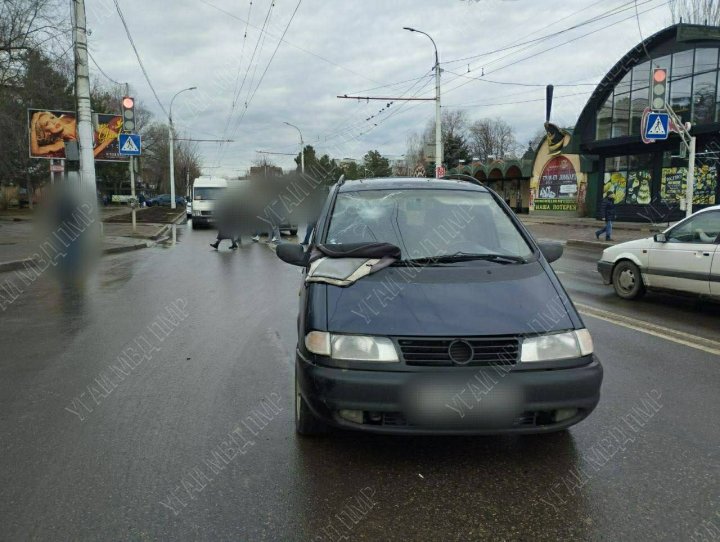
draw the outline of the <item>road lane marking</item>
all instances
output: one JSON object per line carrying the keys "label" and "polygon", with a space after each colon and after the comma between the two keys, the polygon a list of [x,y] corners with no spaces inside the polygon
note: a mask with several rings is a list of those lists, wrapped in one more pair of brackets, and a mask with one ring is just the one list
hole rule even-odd
{"label": "road lane marking", "polygon": [[692,348],[720,356],[720,342],[655,324],[615,313],[580,303],[574,303],[580,314],[602,320],[617,325],[638,331]]}

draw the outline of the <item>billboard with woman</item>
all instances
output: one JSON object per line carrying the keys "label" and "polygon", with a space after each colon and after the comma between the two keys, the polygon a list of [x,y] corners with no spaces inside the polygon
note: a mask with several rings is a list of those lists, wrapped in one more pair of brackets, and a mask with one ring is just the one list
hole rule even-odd
{"label": "billboard with woman", "polygon": [[[65,159],[65,141],[77,141],[77,127],[76,116],[74,112],[37,109],[28,109],[29,151],[31,158],[57,159]],[[95,114],[93,147],[95,159],[99,161],[126,161],[128,157],[124,157],[119,154],[117,137],[121,130],[122,122],[121,116],[108,114]]]}

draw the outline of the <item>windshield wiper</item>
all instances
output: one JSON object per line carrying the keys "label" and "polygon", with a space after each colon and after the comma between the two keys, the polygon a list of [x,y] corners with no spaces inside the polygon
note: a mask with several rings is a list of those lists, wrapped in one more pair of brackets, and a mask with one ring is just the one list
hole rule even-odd
{"label": "windshield wiper", "polygon": [[488,253],[474,253],[459,252],[452,254],[447,254],[417,258],[399,260],[396,265],[427,265],[467,261],[480,260],[491,261],[502,264],[509,264],[528,263],[525,258],[518,256]]}

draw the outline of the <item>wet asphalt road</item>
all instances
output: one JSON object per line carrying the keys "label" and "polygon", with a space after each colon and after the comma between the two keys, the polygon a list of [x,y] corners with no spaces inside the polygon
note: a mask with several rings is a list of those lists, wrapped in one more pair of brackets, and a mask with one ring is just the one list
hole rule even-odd
{"label": "wet asphalt road", "polygon": [[[720,357],[605,320],[584,317],[605,368],[602,400],[594,414],[568,432],[546,436],[459,438],[400,438],[342,433],[323,439],[301,439],[294,435],[291,356],[294,347],[299,271],[279,261],[265,244],[246,244],[236,253],[207,247],[215,233],[180,226],[177,244],[104,258],[84,290],[60,290],[48,276],[31,285],[0,316],[0,540],[687,540],[708,521],[720,526]],[[555,266],[574,301],[710,339],[719,339],[719,306],[653,295],[638,303],[620,303],[593,270],[598,252],[571,249]],[[242,420],[265,411],[264,428],[245,436],[243,452],[213,470],[207,465]],[[102,380],[119,356],[133,356],[139,343],[151,352],[121,379]],[[350,505],[366,503],[355,524],[345,515]],[[656,409],[647,410],[648,398],[654,398]],[[639,406],[647,413],[637,424]]]}

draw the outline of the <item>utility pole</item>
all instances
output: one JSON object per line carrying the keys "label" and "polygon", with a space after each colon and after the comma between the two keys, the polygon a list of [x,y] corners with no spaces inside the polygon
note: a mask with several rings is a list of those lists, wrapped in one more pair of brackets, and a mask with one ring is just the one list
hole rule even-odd
{"label": "utility pole", "polygon": [[174,133],[172,115],[172,106],[175,99],[180,93],[187,91],[194,90],[198,87],[189,87],[176,93],[171,100],[169,110],[169,144],[170,178],[170,187],[171,209],[176,209],[175,192],[174,165]]}
{"label": "utility pole", "polygon": [[441,72],[437,47],[432,37],[428,34],[422,31],[409,27],[403,27],[403,29],[413,32],[417,32],[426,36],[431,40],[435,50],[435,77],[436,95],[435,99],[436,103],[435,150],[436,155],[435,170],[435,178],[442,177],[444,172],[443,163],[443,153],[441,127],[441,85],[440,80]]}
{"label": "utility pole", "polygon": [[[75,83],[77,110],[77,128],[79,143],[80,173],[80,179],[83,190],[92,191],[93,197],[96,192],[95,163],[94,164],[92,114],[90,96],[90,89],[85,9],[84,0],[73,0],[75,26],[74,27],[75,77]],[[97,201],[94,196],[91,201]]]}
{"label": "utility pole", "polygon": [[288,122],[283,123],[294,128],[297,130],[300,136],[300,149],[301,169],[301,173],[304,174],[304,170],[305,166],[304,161],[304,143],[302,134],[299,128],[296,126]]}

